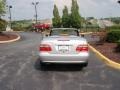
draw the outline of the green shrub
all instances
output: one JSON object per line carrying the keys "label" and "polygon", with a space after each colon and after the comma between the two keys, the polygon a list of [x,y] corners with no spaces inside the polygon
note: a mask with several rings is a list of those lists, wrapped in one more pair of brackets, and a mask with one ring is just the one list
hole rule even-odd
{"label": "green shrub", "polygon": [[13,27],[11,28],[15,31],[24,31],[26,30],[22,27]]}
{"label": "green shrub", "polygon": [[5,20],[1,19],[0,20],[0,31],[5,31],[7,22]]}
{"label": "green shrub", "polygon": [[116,52],[120,52],[120,39],[119,42],[117,42]]}
{"label": "green shrub", "polygon": [[32,27],[33,26],[29,26],[27,27],[13,27],[11,28],[15,31],[31,31]]}
{"label": "green shrub", "polygon": [[115,26],[108,27],[105,29],[112,30],[120,30],[120,25],[113,25]]}
{"label": "green shrub", "polygon": [[107,39],[105,39],[109,42],[118,42],[116,41],[120,40],[120,31],[110,31],[107,35]]}
{"label": "green shrub", "polygon": [[25,27],[26,31],[32,31],[33,28],[32,25],[28,25],[30,26]]}

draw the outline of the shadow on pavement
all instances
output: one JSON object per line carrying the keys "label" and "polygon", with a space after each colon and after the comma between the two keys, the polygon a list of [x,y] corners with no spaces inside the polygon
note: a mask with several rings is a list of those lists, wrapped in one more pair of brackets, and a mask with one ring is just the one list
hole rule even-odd
{"label": "shadow on pavement", "polygon": [[82,71],[83,67],[79,64],[47,64],[43,67],[41,67],[40,62],[40,61],[41,60],[37,59],[34,65],[34,66],[36,70],[45,71]]}

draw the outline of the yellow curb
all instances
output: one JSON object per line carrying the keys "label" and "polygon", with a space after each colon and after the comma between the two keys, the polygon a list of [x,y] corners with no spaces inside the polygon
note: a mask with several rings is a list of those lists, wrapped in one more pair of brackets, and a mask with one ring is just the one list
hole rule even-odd
{"label": "yellow curb", "polygon": [[89,48],[94,52],[95,52],[97,56],[101,58],[107,65],[112,67],[116,69],[119,69],[120,71],[120,64],[115,62],[112,60],[111,60],[102,54],[93,47],[92,46],[88,44]]}
{"label": "yellow curb", "polygon": [[15,39],[6,41],[0,41],[0,44],[7,43],[9,43],[17,41],[21,38],[18,34],[15,35],[19,36]]}

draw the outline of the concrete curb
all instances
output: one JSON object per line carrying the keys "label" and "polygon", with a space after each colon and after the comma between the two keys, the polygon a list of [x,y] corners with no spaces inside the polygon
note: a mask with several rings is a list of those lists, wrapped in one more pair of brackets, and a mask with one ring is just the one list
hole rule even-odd
{"label": "concrete curb", "polygon": [[2,31],[5,32],[16,32],[20,33],[21,32],[25,32],[23,31]]}
{"label": "concrete curb", "polygon": [[113,61],[108,58],[95,49],[95,48],[88,44],[89,48],[99,57],[104,61],[107,65],[116,69],[119,69],[120,71],[120,64]]}
{"label": "concrete curb", "polygon": [[89,32],[85,33],[81,33],[79,34],[84,34],[84,35],[88,34],[92,34],[94,32]]}
{"label": "concrete curb", "polygon": [[0,41],[0,44],[9,43],[17,41],[21,38],[20,35],[16,34],[18,37],[16,39],[5,41]]}

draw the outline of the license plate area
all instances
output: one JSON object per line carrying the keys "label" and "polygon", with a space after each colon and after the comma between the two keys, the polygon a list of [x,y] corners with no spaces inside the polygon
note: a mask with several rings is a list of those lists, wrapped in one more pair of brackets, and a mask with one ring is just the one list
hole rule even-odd
{"label": "license plate area", "polygon": [[69,51],[69,45],[58,45],[58,51],[64,53],[70,52]]}

